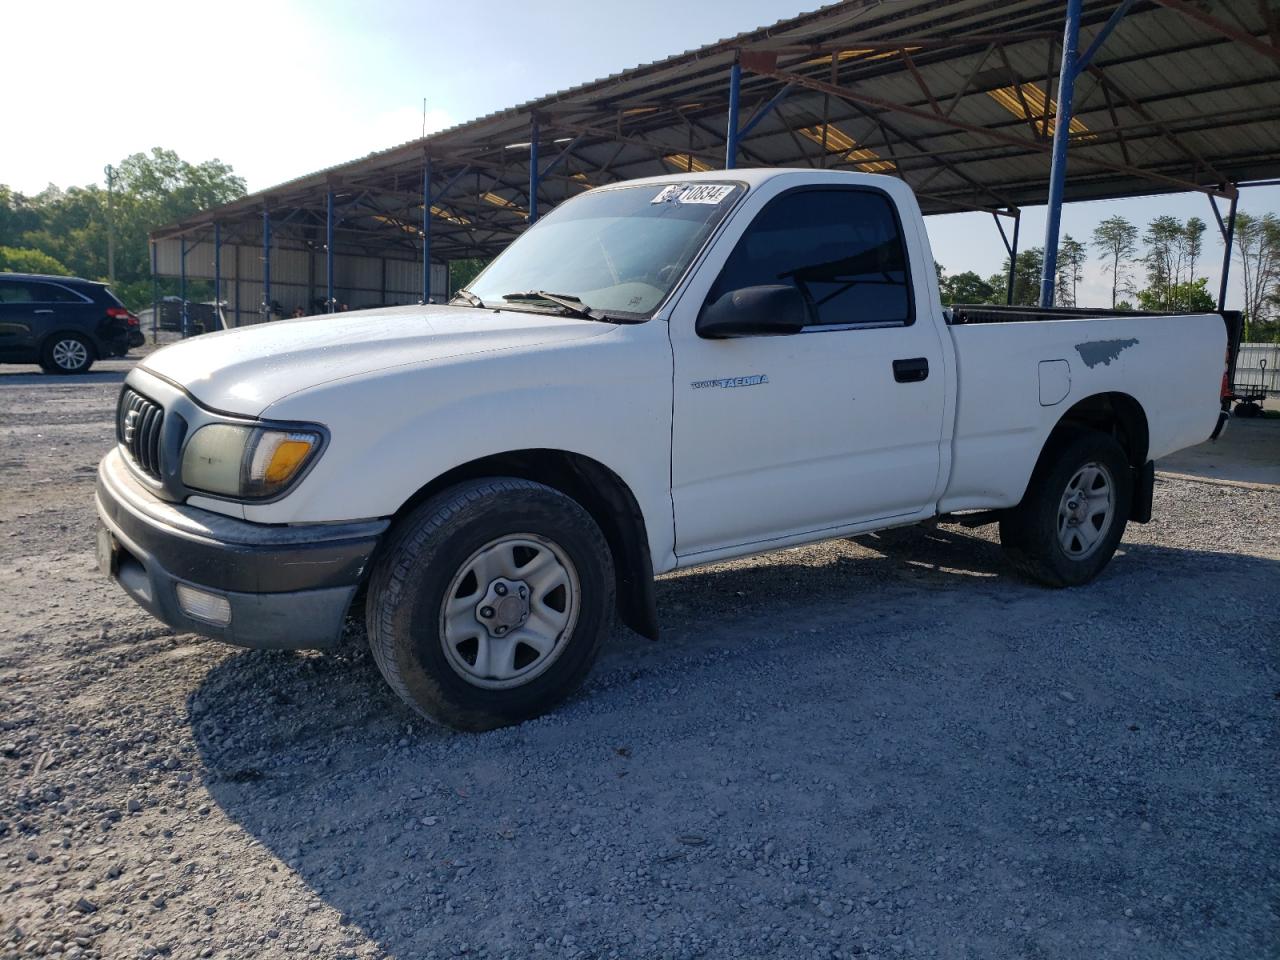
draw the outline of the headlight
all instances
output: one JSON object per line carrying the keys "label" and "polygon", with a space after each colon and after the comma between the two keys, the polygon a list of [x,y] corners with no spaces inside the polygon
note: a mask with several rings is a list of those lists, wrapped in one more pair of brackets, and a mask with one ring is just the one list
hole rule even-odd
{"label": "headlight", "polygon": [[182,461],[182,483],[189,488],[225,496],[249,499],[262,499],[276,495],[288,487],[319,450],[323,439],[319,432],[302,429],[292,430],[224,424],[210,424],[198,429],[187,442]]}

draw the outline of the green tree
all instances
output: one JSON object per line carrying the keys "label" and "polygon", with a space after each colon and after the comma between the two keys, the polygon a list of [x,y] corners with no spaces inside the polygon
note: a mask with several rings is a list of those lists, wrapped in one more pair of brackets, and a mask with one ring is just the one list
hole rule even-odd
{"label": "green tree", "polygon": [[491,259],[485,258],[466,258],[449,261],[448,267],[449,277],[449,291],[452,293],[470,284],[489,263]]}
{"label": "green tree", "polygon": [[1241,211],[1236,217],[1234,255],[1241,265],[1241,277],[1244,289],[1244,316],[1246,325],[1245,338],[1250,339],[1257,337],[1255,330],[1261,329],[1275,313],[1280,295],[1280,219],[1272,212],[1257,218]]}
{"label": "green tree", "polygon": [[39,215],[31,206],[27,197],[0,183],[0,245],[16,246],[23,233],[39,226]]}
{"label": "green tree", "polygon": [[1209,312],[1215,309],[1216,301],[1207,288],[1208,279],[1202,277],[1192,281],[1185,281],[1159,291],[1150,288],[1137,293],[1139,309],[1161,312],[1170,311]]}
{"label": "green tree", "polygon": [[1158,305],[1149,309],[1166,310],[1174,309],[1171,290],[1178,284],[1185,233],[1183,225],[1176,217],[1162,215],[1151,221],[1142,237],[1148,248],[1143,259],[1146,266],[1147,278],[1146,301]]}
{"label": "green tree", "polygon": [[996,298],[996,289],[972,270],[945,278],[940,288],[943,303],[948,305],[957,304],[986,304],[994,302]]}
{"label": "green tree", "polygon": [[60,262],[42,251],[29,248],[20,248],[0,246],[0,271],[54,275],[70,276],[71,272]]}
{"label": "green tree", "polygon": [[1184,226],[1186,249],[1187,275],[1188,280],[1192,281],[1196,280],[1196,269],[1203,250],[1203,238],[1206,228],[1206,224],[1202,219],[1193,216],[1187,220]]}
{"label": "green tree", "polygon": [[[1015,274],[1012,303],[1016,305],[1035,306],[1039,304],[1040,283],[1043,266],[1043,249],[1038,246],[1019,252]],[[995,290],[1003,291],[1007,289],[1010,261],[1006,256],[1000,273],[993,275],[987,282]]]}
{"label": "green tree", "polygon": [[1060,241],[1057,259],[1057,277],[1055,283],[1055,301],[1058,306],[1077,307],[1077,296],[1078,284],[1083,278],[1083,268],[1087,258],[1085,245],[1066,234]]}
{"label": "green tree", "polygon": [[[227,165],[216,159],[193,164],[183,160],[173,151],[157,148],[147,153],[137,153],[125,158],[116,166],[116,183],[112,206],[116,244],[115,262],[118,294],[129,306],[137,307],[150,300],[150,263],[148,233],[155,227],[244,196],[246,183]],[[0,184],[0,245],[36,250],[59,261],[69,273],[92,279],[107,279],[107,191],[96,185],[63,189],[52,185],[30,198]]]}
{"label": "green tree", "polygon": [[1131,283],[1128,276],[1129,264],[1137,251],[1138,232],[1136,227],[1123,216],[1115,215],[1104,220],[1093,230],[1092,244],[1104,266],[1104,270],[1112,276],[1112,293],[1111,304],[1114,309],[1117,305],[1118,294],[1131,291]]}
{"label": "green tree", "polygon": [[1147,270],[1148,286],[1143,299],[1149,309],[1164,310],[1199,309],[1189,306],[1188,302],[1200,303],[1200,298],[1193,293],[1197,279],[1196,270],[1203,248],[1204,221],[1196,217],[1190,218],[1184,223],[1168,215],[1158,217],[1149,224],[1143,238],[1148,245],[1144,260]]}

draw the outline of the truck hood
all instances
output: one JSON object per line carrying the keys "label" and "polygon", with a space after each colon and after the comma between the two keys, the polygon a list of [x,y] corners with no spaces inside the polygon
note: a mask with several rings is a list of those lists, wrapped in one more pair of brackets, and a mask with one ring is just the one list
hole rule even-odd
{"label": "truck hood", "polygon": [[293,393],[331,381],[370,374],[393,368],[500,350],[522,349],[597,336],[614,329],[611,325],[575,318],[507,310],[495,311],[465,307],[419,305],[324,315],[268,323],[198,336],[167,347],[148,356],[140,366],[185,388],[196,400],[212,409],[255,417],[273,403]]}

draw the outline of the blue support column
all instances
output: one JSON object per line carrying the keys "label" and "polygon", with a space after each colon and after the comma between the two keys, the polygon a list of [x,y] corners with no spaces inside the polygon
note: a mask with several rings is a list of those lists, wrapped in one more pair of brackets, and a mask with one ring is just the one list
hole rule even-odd
{"label": "blue support column", "polygon": [[158,291],[157,246],[155,240],[150,240],[150,253],[152,288],[152,344],[158,343],[158,306],[159,300]]}
{"label": "blue support column", "polygon": [[326,309],[328,313],[333,313],[335,309],[334,282],[334,255],[333,251],[335,220],[334,193],[330,190],[327,195],[326,226],[326,240],[325,244],[326,256]]}
{"label": "blue support column", "polygon": [[529,177],[529,208],[528,223],[531,227],[538,218],[538,191],[540,178],[539,167],[539,138],[540,134],[538,119],[535,114],[531,119],[530,160]]}
{"label": "blue support column", "polygon": [[1079,70],[1078,45],[1082,0],[1068,0],[1054,134],[1045,234],[1043,269],[1040,287],[1040,307],[1045,308],[1053,306],[1061,212],[1065,183],[1070,126],[1072,114],[1075,81]]}
{"label": "blue support column", "polygon": [[424,163],[422,192],[423,204],[422,234],[423,242],[423,293],[422,302],[426,304],[430,303],[431,283],[430,245],[431,237],[431,209],[432,201],[430,184],[431,178],[431,159],[428,155]]}
{"label": "blue support column", "polygon": [[270,264],[270,252],[271,228],[269,211],[264,208],[263,215],[263,310],[264,320],[271,320],[271,315]]}
{"label": "blue support column", "polygon": [[1126,15],[1135,0],[1123,0],[1100,31],[1096,34],[1091,44],[1080,57],[1077,64],[1077,72],[1082,71],[1086,68],[1111,33]]}
{"label": "blue support column", "polygon": [[586,134],[580,134],[567,143],[564,147],[540,172],[540,177],[546,175],[571,156],[573,152],[584,138]]}
{"label": "blue support column", "polygon": [[188,335],[189,328],[187,294],[186,271],[187,244],[184,236],[180,240],[180,287],[181,309],[181,336],[185,339]]}
{"label": "blue support column", "polygon": [[464,175],[472,169],[469,164],[458,169],[439,191],[434,194],[433,200],[440,200],[446,197],[453,187],[460,179]]}
{"label": "blue support column", "polygon": [[737,132],[735,138],[736,142],[740,142],[784,100],[788,97],[793,88],[792,84],[787,84],[767,102],[757,110]]}
{"label": "blue support column", "polygon": [[727,127],[725,169],[734,169],[736,165],[736,158],[739,134],[738,129],[738,120],[741,77],[741,66],[736,55],[730,73],[729,105]]}
{"label": "blue support column", "polygon": [[221,245],[220,222],[214,222],[214,289],[215,313],[219,321],[218,327],[226,327],[222,321],[221,302]]}

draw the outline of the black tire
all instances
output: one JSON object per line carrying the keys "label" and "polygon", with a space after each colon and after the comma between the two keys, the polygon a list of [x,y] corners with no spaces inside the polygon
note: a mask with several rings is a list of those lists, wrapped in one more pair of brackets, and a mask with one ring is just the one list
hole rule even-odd
{"label": "black tire", "polygon": [[[586,677],[610,628],[614,606],[613,560],[604,537],[591,516],[576,501],[545,485],[515,478],[489,478],[460,484],[427,500],[394,527],[372,570],[366,602],[367,633],[374,659],[391,688],[408,704],[427,718],[459,730],[481,731],[518,723],[549,711],[572,693]],[[497,541],[521,535],[534,536],[569,562],[577,587],[576,615],[557,636],[554,651],[536,675],[515,685],[497,689],[477,685],[490,680],[465,677],[465,644],[449,648],[442,625],[447,592],[462,572]],[[474,595],[469,587],[453,594],[465,604]],[[495,627],[514,631],[510,635],[517,648],[521,627]],[[501,639],[484,632],[477,640],[495,644]],[[479,591],[497,589],[471,580]],[[479,618],[483,599],[474,607]]]}
{"label": "black tire", "polygon": [[[1044,448],[1021,504],[1003,514],[999,524],[1001,543],[1015,568],[1025,576],[1049,587],[1081,586],[1095,578],[1109,562],[1122,538],[1131,507],[1133,483],[1132,470],[1120,445],[1112,436],[1093,430],[1075,428],[1058,431]],[[1098,530],[1096,540],[1087,548],[1078,532],[1074,538],[1068,525],[1074,518],[1076,531],[1081,531],[1082,522],[1076,517],[1060,517],[1071,484],[1076,482],[1088,465],[1101,465],[1110,476],[1111,504],[1104,530]],[[1064,536],[1085,553],[1074,555],[1063,542]],[[1088,501],[1077,501],[1080,510],[1089,510]]]}
{"label": "black tire", "polygon": [[48,373],[66,375],[82,374],[90,369],[97,354],[91,342],[77,333],[55,333],[45,342],[41,354],[40,366]]}

